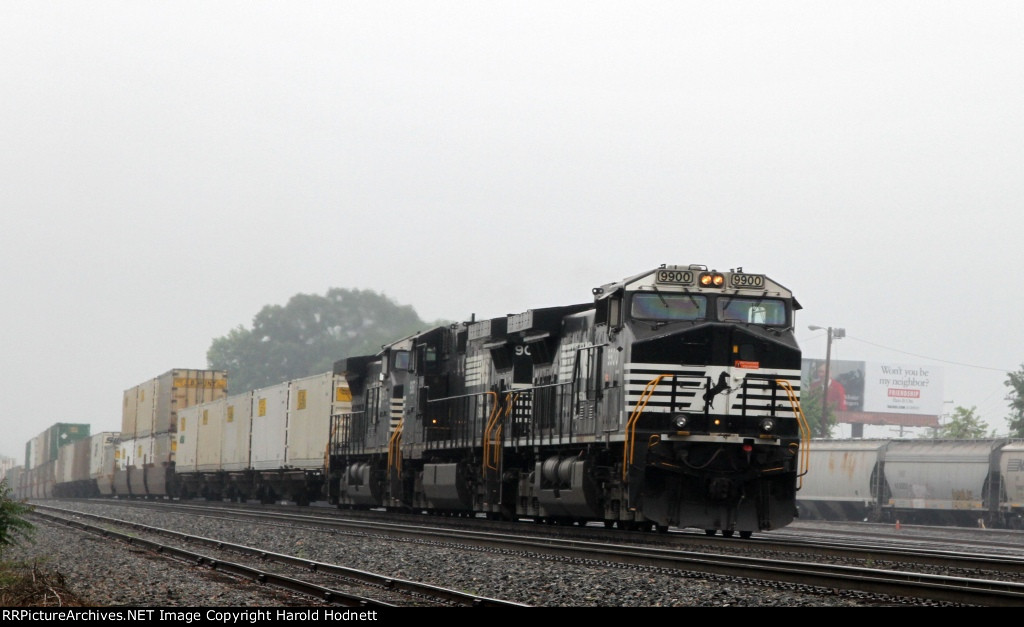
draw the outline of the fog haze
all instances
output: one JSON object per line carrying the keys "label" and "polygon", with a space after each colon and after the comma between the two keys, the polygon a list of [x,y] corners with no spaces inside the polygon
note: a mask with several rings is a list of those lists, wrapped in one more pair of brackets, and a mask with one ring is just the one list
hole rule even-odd
{"label": "fog haze", "polygon": [[0,8],[0,203],[1,454],[23,458],[25,442],[55,422],[89,422],[94,432],[120,429],[122,391],[174,368],[204,368],[210,342],[251,319],[264,306],[333,287],[371,289],[413,307],[424,320],[486,317],[590,300],[591,288],[667,263],[764,273],[793,290],[800,303],[798,338],[808,359],[825,357],[826,335],[807,326],[842,327],[848,336],[832,344],[832,358],[932,365],[944,371],[944,398],[976,411],[996,432],[1007,433],[1006,374],[1024,365],[1024,298],[1019,287],[1024,179],[1024,11],[1019,2],[476,2],[53,2],[5,1]]}

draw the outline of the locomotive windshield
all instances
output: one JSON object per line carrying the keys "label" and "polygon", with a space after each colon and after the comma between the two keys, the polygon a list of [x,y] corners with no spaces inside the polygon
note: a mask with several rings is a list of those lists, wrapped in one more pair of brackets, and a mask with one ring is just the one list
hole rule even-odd
{"label": "locomotive windshield", "polygon": [[739,298],[719,297],[718,302],[718,316],[721,321],[735,321],[773,326],[774,325],[786,325],[786,309],[783,301],[771,299],[751,298]]}
{"label": "locomotive windshield", "polygon": [[[675,321],[696,321],[708,319],[708,297],[704,295],[657,292],[641,292],[633,295],[630,312],[633,319],[668,322]],[[784,326],[787,321],[785,301],[775,299],[740,297],[728,297],[724,296],[715,296],[715,319],[720,321],[749,323],[771,326]]]}
{"label": "locomotive windshield", "polygon": [[638,293],[633,296],[631,311],[631,316],[635,319],[666,321],[684,321],[701,320],[707,317],[707,298],[699,295],[653,292],[655,293]]}

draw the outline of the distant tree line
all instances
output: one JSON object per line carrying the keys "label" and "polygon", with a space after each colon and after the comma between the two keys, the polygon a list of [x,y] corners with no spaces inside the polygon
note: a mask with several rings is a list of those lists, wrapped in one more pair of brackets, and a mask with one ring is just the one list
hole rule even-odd
{"label": "distant tree line", "polygon": [[345,357],[375,354],[387,343],[447,322],[425,323],[410,306],[398,304],[388,297],[370,290],[332,288],[323,295],[297,294],[284,305],[267,305],[257,313],[250,329],[240,325],[224,336],[214,339],[207,353],[207,368],[227,371],[230,394],[236,394],[332,370],[334,362]]}

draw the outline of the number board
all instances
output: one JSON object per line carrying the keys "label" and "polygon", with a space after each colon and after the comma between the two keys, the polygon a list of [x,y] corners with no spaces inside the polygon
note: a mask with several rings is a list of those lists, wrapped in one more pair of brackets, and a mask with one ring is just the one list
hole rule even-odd
{"label": "number board", "polygon": [[690,270],[683,270],[661,269],[656,272],[656,283],[679,285],[693,285],[695,282],[695,273]]}
{"label": "number board", "polygon": [[765,276],[758,274],[732,273],[730,276],[730,287],[735,288],[750,288],[759,289],[765,287]]}

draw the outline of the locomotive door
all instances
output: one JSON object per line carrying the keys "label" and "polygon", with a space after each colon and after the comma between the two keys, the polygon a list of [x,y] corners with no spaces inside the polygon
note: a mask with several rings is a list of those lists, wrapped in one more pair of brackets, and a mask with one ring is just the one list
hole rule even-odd
{"label": "locomotive door", "polygon": [[599,405],[603,396],[602,387],[603,376],[602,371],[603,346],[584,347],[577,351],[573,382],[573,422],[571,430],[573,434],[593,434],[596,430]]}

